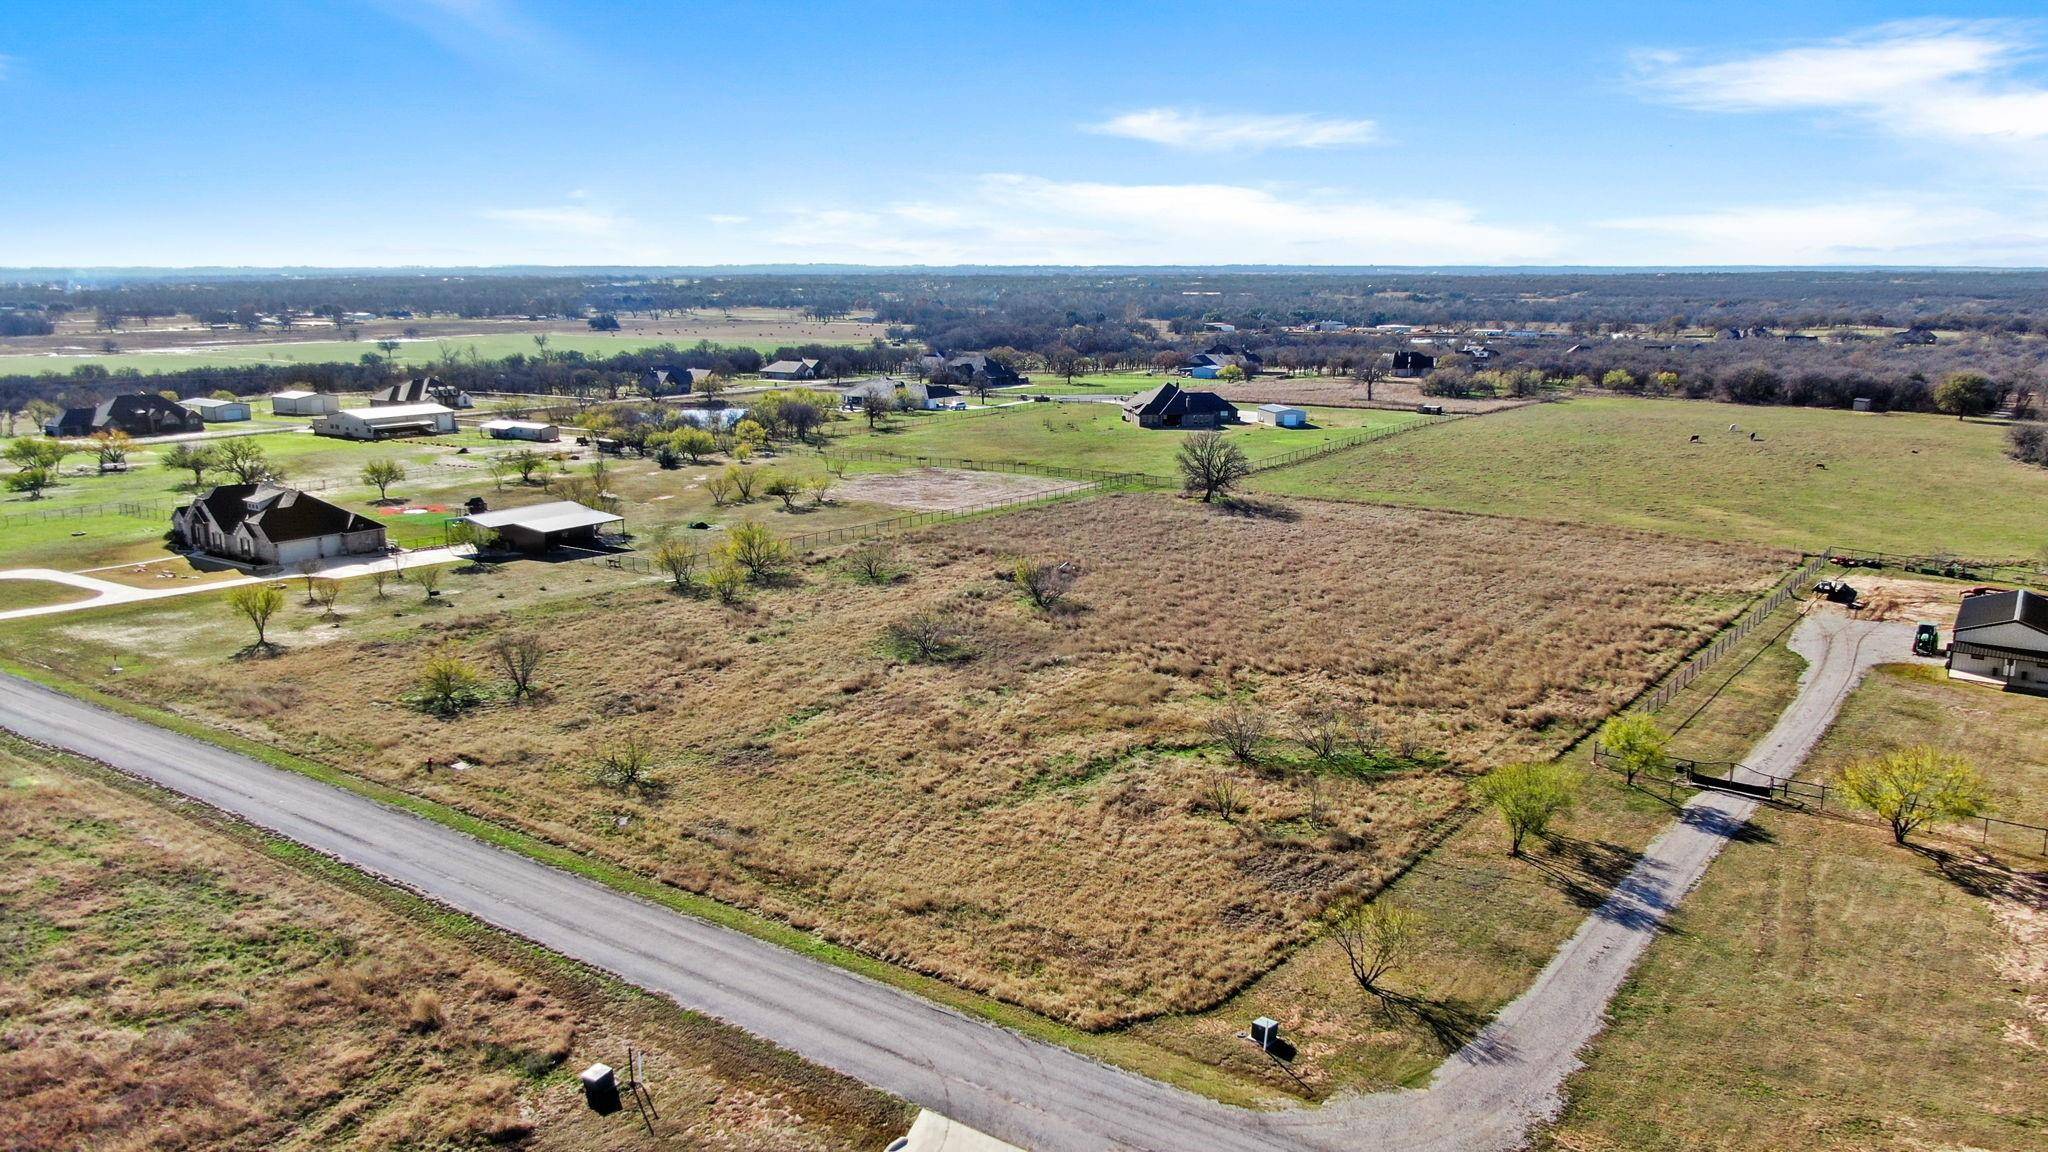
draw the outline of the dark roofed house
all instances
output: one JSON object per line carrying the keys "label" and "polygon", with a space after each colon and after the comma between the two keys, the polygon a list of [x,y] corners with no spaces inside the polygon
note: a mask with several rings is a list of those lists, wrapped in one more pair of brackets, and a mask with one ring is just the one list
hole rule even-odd
{"label": "dark roofed house", "polygon": [[665,366],[645,369],[642,373],[640,383],[643,392],[650,396],[658,397],[678,393],[687,393],[690,389],[690,379],[683,371]]}
{"label": "dark roofed house", "polygon": [[1893,344],[1902,346],[1923,345],[1933,345],[1939,342],[1934,331],[1924,326],[1916,325],[1893,336]]}
{"label": "dark roofed house", "polygon": [[780,360],[763,367],[760,374],[765,379],[794,381],[813,380],[818,379],[821,373],[821,361],[816,359]]}
{"label": "dark roofed house", "polygon": [[1134,397],[1123,405],[1123,419],[1136,422],[1141,428],[1156,429],[1211,430],[1225,428],[1239,423],[1239,414],[1236,408],[1216,393],[1184,389],[1177,384],[1169,382]]}
{"label": "dark roofed house", "polygon": [[1965,597],[1960,606],[1948,658],[1949,675],[1957,678],[2000,684],[2011,690],[2048,693],[2048,596],[2025,589],[1977,594]]}
{"label": "dark roofed house", "polygon": [[270,483],[220,486],[172,514],[173,537],[186,548],[261,566],[292,566],[318,558],[383,554],[387,548],[384,526],[366,517],[297,490]]}
{"label": "dark roofed house", "polygon": [[1191,373],[1194,369],[1207,368],[1221,369],[1227,367],[1238,367],[1248,376],[1257,375],[1263,363],[1262,357],[1250,352],[1237,350],[1226,344],[1218,343],[1206,350],[1191,357],[1187,366]]}
{"label": "dark roofed house", "polygon": [[1391,372],[1395,377],[1419,377],[1435,370],[1436,358],[1428,354],[1410,351],[1398,351],[1393,354]]}
{"label": "dark roofed house", "polygon": [[946,374],[954,377],[959,385],[976,391],[1021,385],[1028,381],[1008,365],[983,353],[971,353],[948,357],[941,354],[928,354],[918,358],[918,367],[928,375],[935,376]]}
{"label": "dark roofed house", "polygon": [[374,391],[370,400],[371,406],[438,404],[453,409],[467,409],[474,406],[474,401],[467,393],[432,376],[399,382]]}
{"label": "dark roofed house", "polygon": [[957,390],[949,386],[927,382],[908,381],[887,377],[875,377],[842,389],[842,406],[849,411],[860,411],[872,396],[894,407],[909,407],[930,410],[965,404]]}
{"label": "dark roofed house", "polygon": [[97,405],[67,409],[58,417],[45,424],[44,431],[51,436],[80,437],[114,430],[135,438],[200,432],[205,424],[199,415],[180,404],[153,393],[137,393],[115,397]]}

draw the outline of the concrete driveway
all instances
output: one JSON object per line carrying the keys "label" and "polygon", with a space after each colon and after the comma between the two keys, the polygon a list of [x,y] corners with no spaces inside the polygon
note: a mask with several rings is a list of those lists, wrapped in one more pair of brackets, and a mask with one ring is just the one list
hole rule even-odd
{"label": "concrete driveway", "polygon": [[[150,588],[128,585],[85,574],[42,568],[0,570],[0,580],[32,580],[62,584],[96,593],[91,599],[4,611],[0,611],[0,620],[73,612],[114,605],[156,600],[227,589],[243,585],[303,577],[298,571],[268,576],[245,575],[223,580],[179,584],[172,587]],[[419,550],[378,557],[335,557],[322,560],[312,575],[337,579],[364,576],[379,568],[390,571],[455,562],[469,558],[470,549],[454,547]]]}

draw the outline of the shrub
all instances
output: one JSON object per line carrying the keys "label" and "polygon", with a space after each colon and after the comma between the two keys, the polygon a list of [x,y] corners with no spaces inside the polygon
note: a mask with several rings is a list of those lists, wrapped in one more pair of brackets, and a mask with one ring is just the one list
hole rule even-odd
{"label": "shrub", "polygon": [[429,657],[423,665],[409,702],[421,710],[442,717],[454,716],[482,701],[481,677],[475,667],[450,650],[445,649]]}
{"label": "shrub", "polygon": [[963,659],[967,654],[960,627],[944,613],[927,611],[918,613],[890,624],[884,631],[884,642],[891,652],[906,661],[916,663],[944,663]]}
{"label": "shrub", "polygon": [[1260,746],[1266,737],[1269,727],[1265,714],[1254,706],[1245,704],[1236,704],[1207,720],[1206,726],[1210,735],[1226,749],[1233,759],[1242,764],[1249,765],[1256,763]]}
{"label": "shrub", "polygon": [[1062,601],[1072,588],[1076,575],[1072,566],[1066,563],[1047,564],[1020,557],[1013,563],[1012,580],[1034,606],[1042,610],[1049,610]]}
{"label": "shrub", "polygon": [[781,574],[794,558],[789,546],[763,525],[752,521],[745,521],[729,530],[726,539],[719,545],[718,556],[725,564],[743,571],[750,582],[758,584],[768,583]]}

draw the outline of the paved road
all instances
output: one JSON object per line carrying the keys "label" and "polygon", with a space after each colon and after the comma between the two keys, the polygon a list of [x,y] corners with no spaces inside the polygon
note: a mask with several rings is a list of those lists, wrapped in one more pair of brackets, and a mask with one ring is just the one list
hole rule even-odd
{"label": "paved road", "polygon": [[[815,1061],[1027,1149],[1259,1150],[1417,1149],[1486,1152],[1520,1146],[1530,1125],[1554,1113],[1579,1048],[1599,1030],[1608,1003],[1670,909],[1689,891],[1754,802],[1704,794],[1648,850],[1643,861],[1498,1020],[1440,1068],[1429,1088],[1342,1099],[1320,1108],[1261,1113],[1227,1107],[994,1027],[825,964],[624,895],[344,791],[86,704],[22,681],[0,676],[0,723],[31,740],[73,750],[221,809],[745,1029]],[[1905,652],[1884,628],[1819,615],[1802,626],[1796,643],[1816,659],[1797,702],[1755,757],[1764,770],[1790,776],[1864,668]]]}

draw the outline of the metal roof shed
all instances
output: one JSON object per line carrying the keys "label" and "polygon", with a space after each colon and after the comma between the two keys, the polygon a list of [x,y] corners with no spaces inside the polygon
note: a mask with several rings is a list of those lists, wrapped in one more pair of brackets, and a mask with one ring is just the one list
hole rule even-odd
{"label": "metal roof shed", "polygon": [[517,508],[486,512],[457,518],[458,522],[493,531],[510,546],[527,552],[543,552],[556,547],[597,547],[602,530],[611,525],[624,523],[622,516],[593,509],[572,501],[556,501]]}

